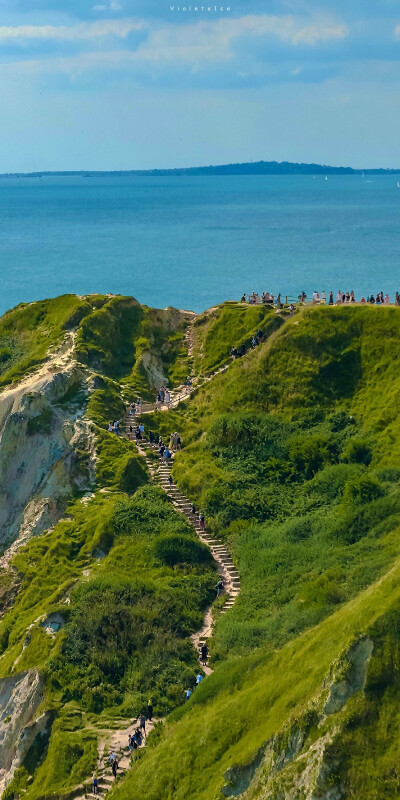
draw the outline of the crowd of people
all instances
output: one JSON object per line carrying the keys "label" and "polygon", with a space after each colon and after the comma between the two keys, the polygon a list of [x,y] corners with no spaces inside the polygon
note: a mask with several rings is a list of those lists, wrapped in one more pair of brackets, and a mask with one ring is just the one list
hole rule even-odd
{"label": "crowd of people", "polygon": [[[312,304],[319,304],[338,305],[346,303],[353,303],[383,305],[388,305],[392,304],[389,294],[381,291],[376,294],[372,293],[366,297],[362,296],[359,300],[356,299],[354,291],[343,291],[339,290],[336,295],[331,291],[327,294],[325,291],[319,292],[315,290],[310,300],[303,290],[297,299],[299,303],[304,305],[308,302],[312,302]],[[277,294],[276,301],[272,293],[264,291],[260,294],[254,291],[249,294],[244,293],[241,298],[240,302],[252,304],[268,304],[276,307],[277,309],[281,309],[283,305],[281,293]],[[400,304],[400,293],[396,291],[393,303],[398,307]],[[294,307],[292,303],[290,307],[292,311]]]}

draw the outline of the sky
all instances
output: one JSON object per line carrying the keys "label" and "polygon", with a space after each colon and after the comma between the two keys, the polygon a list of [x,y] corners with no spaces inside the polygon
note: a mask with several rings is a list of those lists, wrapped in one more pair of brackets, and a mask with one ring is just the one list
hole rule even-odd
{"label": "sky", "polygon": [[400,0],[232,0],[207,5],[159,0],[0,0],[0,172],[87,169],[146,169],[262,160],[297,161],[361,167],[400,167]]}

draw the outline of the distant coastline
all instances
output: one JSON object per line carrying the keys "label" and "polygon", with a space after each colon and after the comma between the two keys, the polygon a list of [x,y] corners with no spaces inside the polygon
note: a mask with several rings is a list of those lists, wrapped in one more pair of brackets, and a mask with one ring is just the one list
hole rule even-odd
{"label": "distant coastline", "polygon": [[17,172],[1,173],[0,178],[19,177],[23,178],[28,177],[36,178],[45,177],[79,177],[88,178],[92,177],[147,176],[161,177],[166,176],[173,176],[251,175],[310,175],[314,176],[321,175],[400,175],[400,168],[383,168],[355,169],[351,167],[339,167],[326,165],[289,162],[259,161],[257,162],[235,163],[231,164],[181,168],[142,170],[117,170],[111,171],[91,170]]}

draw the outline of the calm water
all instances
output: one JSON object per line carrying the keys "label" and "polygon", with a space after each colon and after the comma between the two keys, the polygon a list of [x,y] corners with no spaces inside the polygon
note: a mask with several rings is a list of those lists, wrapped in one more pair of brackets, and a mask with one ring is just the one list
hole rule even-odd
{"label": "calm water", "polygon": [[303,176],[142,178],[78,178],[0,179],[0,313],[18,303],[70,292],[82,293],[101,292],[131,294],[144,303],[162,307],[169,305],[200,310],[225,299],[235,298],[254,289],[297,296],[300,291],[354,289],[357,295],[382,290],[392,295],[400,286],[400,189],[396,188],[397,177],[330,176],[328,180]]}

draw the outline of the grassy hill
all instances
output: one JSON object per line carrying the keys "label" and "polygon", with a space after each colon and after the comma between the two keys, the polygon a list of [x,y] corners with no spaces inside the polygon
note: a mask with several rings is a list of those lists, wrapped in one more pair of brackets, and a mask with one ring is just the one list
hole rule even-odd
{"label": "grassy hill", "polygon": [[[146,309],[131,298],[97,298],[90,310],[75,309],[76,354],[93,383],[85,409],[96,439],[96,476],[90,501],[73,500],[59,525],[19,550],[12,563],[19,580],[13,602],[0,619],[0,677],[37,667],[46,685],[42,708],[55,713],[51,735],[32,768],[32,757],[7,790],[10,799],[25,787],[27,800],[37,800],[55,792],[62,797],[93,769],[100,720],[138,713],[151,693],[158,714],[167,716],[111,795],[112,800],[216,800],[222,796],[258,800],[339,800],[352,797],[372,800],[400,797],[400,770],[398,766],[400,603],[400,380],[396,369],[400,351],[400,313],[396,308],[350,307],[301,309],[288,318],[269,309],[226,303],[199,316],[192,327],[193,361],[188,357],[184,336],[190,318],[175,311]],[[146,416],[144,424],[167,440],[172,430],[180,431],[184,448],[174,458],[173,474],[180,488],[205,513],[208,528],[226,542],[241,575],[241,594],[230,612],[220,617],[216,603],[214,632],[210,645],[214,673],[201,683],[188,703],[183,704],[183,690],[198,668],[188,635],[200,626],[203,612],[214,593],[215,573],[207,551],[160,491],[147,483],[149,477],[132,444],[105,431],[107,419],[122,415],[125,399],[138,392],[150,399],[160,370],[173,383],[192,370],[206,376],[228,362],[228,369],[203,385],[175,410]],[[61,633],[49,638],[37,620],[61,610],[65,619]],[[230,347],[249,342],[262,329],[262,343],[230,364]],[[51,332],[52,342],[61,336],[66,317],[60,314]],[[79,745],[79,759],[71,755],[72,740]]]}
{"label": "grassy hill", "polygon": [[[178,719],[169,723],[162,743],[138,765],[115,796],[136,798],[147,785],[150,798],[218,798],[222,786],[225,796],[237,796],[246,785],[245,798],[304,798],[306,785],[315,787],[315,797],[328,797],[327,790],[336,787],[334,797],[397,797],[398,775],[394,743],[398,708],[393,708],[392,734],[385,725],[397,683],[398,621],[398,578],[400,547],[400,476],[398,395],[400,384],[395,367],[399,351],[400,316],[395,309],[345,308],[313,308],[294,315],[270,340],[238,361],[199,391],[172,419],[154,419],[163,436],[173,429],[180,430],[185,446],[175,459],[174,476],[183,489],[205,511],[209,526],[227,541],[241,574],[241,594],[232,611],[217,623],[212,648],[215,672]],[[349,698],[340,709],[325,717],[323,711],[330,694],[349,678]],[[374,645],[361,680],[351,655],[368,639]],[[311,759],[322,750],[318,770]]]}

